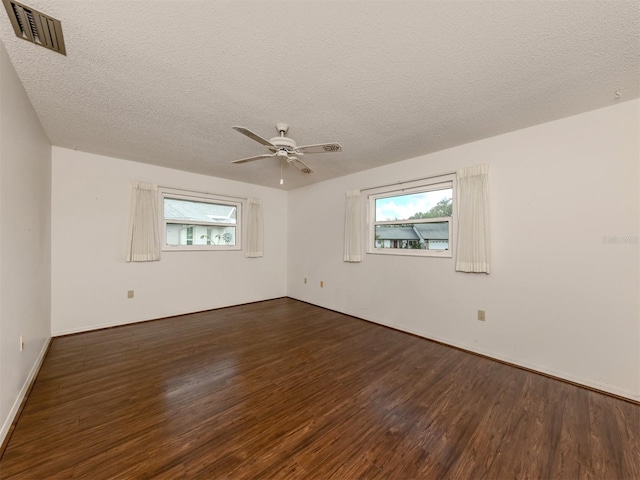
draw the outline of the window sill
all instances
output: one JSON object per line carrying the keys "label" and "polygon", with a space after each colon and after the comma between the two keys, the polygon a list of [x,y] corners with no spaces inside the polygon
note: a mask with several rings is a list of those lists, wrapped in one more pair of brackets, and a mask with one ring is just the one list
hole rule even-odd
{"label": "window sill", "polygon": [[181,252],[190,251],[195,252],[200,251],[240,251],[243,249],[238,246],[213,246],[200,245],[196,246],[177,246],[173,247],[165,246],[162,248],[162,252]]}
{"label": "window sill", "polygon": [[393,249],[374,249],[366,253],[368,254],[397,256],[427,257],[452,258],[452,252],[449,250],[431,250],[429,251],[413,249],[395,249],[391,251]]}

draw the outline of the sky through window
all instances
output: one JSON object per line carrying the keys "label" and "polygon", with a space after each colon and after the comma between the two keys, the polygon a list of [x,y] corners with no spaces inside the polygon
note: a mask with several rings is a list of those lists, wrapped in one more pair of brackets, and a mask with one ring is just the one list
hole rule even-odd
{"label": "sky through window", "polygon": [[382,221],[405,220],[420,212],[425,213],[432,209],[438,202],[444,199],[452,199],[452,189],[447,189],[396,196],[376,199],[376,221]]}

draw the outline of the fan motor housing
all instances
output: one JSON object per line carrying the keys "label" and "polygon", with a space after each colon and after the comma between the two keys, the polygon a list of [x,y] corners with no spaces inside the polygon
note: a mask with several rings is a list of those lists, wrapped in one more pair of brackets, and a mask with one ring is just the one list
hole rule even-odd
{"label": "fan motor housing", "polygon": [[[269,140],[270,143],[281,149],[283,148],[288,151],[294,151],[297,145],[295,141],[287,137],[274,137]],[[271,147],[270,150],[275,151]]]}

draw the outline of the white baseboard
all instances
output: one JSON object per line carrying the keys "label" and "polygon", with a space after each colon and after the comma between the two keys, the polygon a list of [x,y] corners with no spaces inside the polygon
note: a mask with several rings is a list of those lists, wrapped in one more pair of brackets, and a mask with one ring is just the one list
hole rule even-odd
{"label": "white baseboard", "polygon": [[19,393],[0,431],[0,445],[3,444],[16,417],[28,391],[30,386],[35,379],[40,369],[52,338],[50,336],[44,343],[42,348]]}
{"label": "white baseboard", "polygon": [[488,351],[436,336],[432,335],[427,335],[421,332],[411,330],[392,323],[360,317],[368,321],[390,327],[391,328],[413,334],[420,337],[432,340],[470,352],[474,353],[529,370],[586,387],[629,399],[637,402],[640,401],[640,392],[634,392],[604,383],[591,380],[576,376],[571,374],[528,362],[518,359]]}
{"label": "white baseboard", "polygon": [[571,383],[608,393],[631,400],[636,402],[640,402],[640,391],[636,392],[593,380],[580,377],[575,375],[500,354],[479,348],[476,346],[471,346],[445,338],[406,328],[391,322],[387,322],[372,318],[368,318],[360,314],[356,314],[348,312],[343,312],[331,307],[313,303],[302,299],[297,299],[299,300],[342,313],[351,316],[408,333],[477,354],[545,375],[570,382]]}
{"label": "white baseboard", "polygon": [[86,325],[73,328],[59,329],[52,323],[52,337],[56,337],[81,333],[110,328],[117,327],[158,320],[167,319],[180,316],[206,312],[226,308],[272,300],[280,298],[284,298],[287,296],[283,295],[281,296],[264,298],[237,303],[214,305],[201,310],[189,311],[168,312],[158,316],[143,317],[138,319],[129,319],[118,322],[110,322],[91,325]]}

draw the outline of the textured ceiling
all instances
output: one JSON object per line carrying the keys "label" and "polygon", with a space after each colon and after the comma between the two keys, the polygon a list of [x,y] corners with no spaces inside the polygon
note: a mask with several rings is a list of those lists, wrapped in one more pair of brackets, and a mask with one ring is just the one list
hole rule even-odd
{"label": "textured ceiling", "polygon": [[[21,0],[28,5],[62,21],[67,57],[16,38],[4,11],[0,12],[0,36],[53,145],[252,183],[289,189],[428,153],[638,97],[640,84],[639,2],[609,0],[427,1],[299,1]],[[288,166],[284,186],[278,186],[280,171],[276,158],[236,166],[229,161],[267,152],[265,148],[229,128],[233,125],[242,125],[265,137],[274,137],[276,121],[290,124],[289,135],[301,145],[328,142],[341,142],[344,152],[304,156],[316,173],[307,176]]]}

